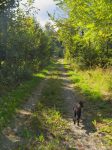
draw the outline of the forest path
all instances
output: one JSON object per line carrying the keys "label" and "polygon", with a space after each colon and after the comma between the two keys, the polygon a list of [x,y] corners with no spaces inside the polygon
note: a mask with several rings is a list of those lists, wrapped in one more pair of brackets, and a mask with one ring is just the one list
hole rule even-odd
{"label": "forest path", "polygon": [[41,95],[42,90],[45,85],[47,81],[47,78],[42,81],[41,82],[37,87],[28,100],[22,107],[22,108],[17,110],[17,113],[12,121],[2,132],[2,135],[0,135],[0,150],[17,150],[18,145],[25,145],[25,143],[27,144],[28,141],[26,139],[26,142],[24,137],[24,136],[28,136],[27,133],[28,135],[26,128],[28,125],[31,117],[34,111],[34,109]]}
{"label": "forest path", "polygon": [[[60,69],[61,73],[61,77],[63,81],[63,97],[65,101],[66,105],[67,113],[66,119],[68,120],[70,127],[73,139],[75,140],[71,142],[72,148],[69,143],[67,144],[69,148],[67,149],[82,150],[111,150],[111,148],[106,148],[103,144],[97,132],[92,123],[91,113],[90,115],[90,113],[92,108],[89,105],[84,98],[84,96],[79,93],[79,92],[74,89],[74,86],[70,80],[68,75],[67,74],[67,69],[66,69],[62,66]],[[73,120],[73,106],[76,102],[80,101],[80,100],[84,102],[84,111],[82,115],[82,120],[80,124],[80,126],[74,125]]]}
{"label": "forest path", "polygon": [[[64,100],[65,104],[63,107],[66,105],[66,114],[64,115],[64,119],[66,119],[69,124],[70,131],[69,131],[65,134],[69,134],[71,138],[72,137],[70,142],[62,142],[62,144],[66,145],[66,150],[111,150],[111,149],[104,147],[101,141],[97,132],[92,123],[90,111],[92,108],[87,103],[83,96],[74,89],[74,86],[70,80],[68,75],[67,73],[66,64],[63,64],[63,61],[60,61],[60,64],[58,68],[59,72],[59,77],[62,81],[62,96]],[[28,140],[26,138],[26,142],[24,136],[29,136],[27,132],[26,128],[29,124],[30,119],[32,115],[35,110],[35,106],[40,98],[42,94],[43,89],[46,85],[48,81],[49,77],[45,77],[47,78],[41,82],[37,87],[28,100],[23,106],[20,110],[17,111],[17,113],[12,121],[7,128],[4,129],[1,136],[0,137],[0,150],[17,150],[18,146],[28,144]],[[73,120],[73,107],[74,103],[81,100],[85,101],[84,102],[84,111],[80,125],[81,126],[74,125]],[[53,150],[57,150],[59,149],[55,149]],[[24,150],[26,149],[21,149]]]}

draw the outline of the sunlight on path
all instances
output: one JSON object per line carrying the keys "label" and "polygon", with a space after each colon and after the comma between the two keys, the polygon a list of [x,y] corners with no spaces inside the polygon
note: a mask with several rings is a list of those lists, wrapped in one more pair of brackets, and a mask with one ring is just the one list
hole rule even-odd
{"label": "sunlight on path", "polygon": [[[66,116],[69,121],[70,126],[74,139],[74,144],[72,145],[76,146],[74,148],[78,150],[111,150],[109,149],[104,147],[101,141],[97,135],[97,131],[94,131],[90,125],[89,126],[89,122],[83,123],[85,122],[81,122],[80,127],[79,127],[73,123],[73,105],[78,101],[83,100],[84,102],[84,97],[80,95],[75,91],[74,86],[71,82],[67,74],[67,71],[63,67],[59,69],[62,71],[63,87],[63,96],[65,100],[68,112],[67,116]],[[83,120],[87,119],[86,118],[85,114],[84,112]]]}

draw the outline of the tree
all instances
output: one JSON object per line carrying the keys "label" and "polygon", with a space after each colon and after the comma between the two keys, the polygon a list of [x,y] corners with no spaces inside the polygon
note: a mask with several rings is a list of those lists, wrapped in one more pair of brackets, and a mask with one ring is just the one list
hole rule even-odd
{"label": "tree", "polygon": [[50,60],[51,55],[49,45],[49,40],[48,36],[42,29],[37,21],[31,16],[25,13],[22,10],[18,9],[15,11],[10,11],[10,14],[5,14],[6,20],[5,21],[1,19],[5,19],[2,16],[0,19],[2,21],[0,25],[0,37],[1,41],[0,50],[0,82],[5,85],[9,84],[14,85],[20,84],[22,81],[31,78],[34,72],[37,72],[43,66],[47,65],[47,64]]}
{"label": "tree", "polygon": [[112,64],[112,58],[111,60],[112,54],[112,50],[111,46],[112,40],[112,2],[109,0],[102,0],[98,1],[90,0],[84,1],[86,0],[75,0],[77,1],[71,0],[67,0],[59,1],[61,0],[56,0],[59,4],[60,8],[67,12],[67,17],[65,18],[58,18],[56,21],[57,25],[59,29],[59,37],[63,44],[66,50],[65,52],[67,56],[81,63],[86,66],[90,67],[98,65],[100,65],[103,67]]}

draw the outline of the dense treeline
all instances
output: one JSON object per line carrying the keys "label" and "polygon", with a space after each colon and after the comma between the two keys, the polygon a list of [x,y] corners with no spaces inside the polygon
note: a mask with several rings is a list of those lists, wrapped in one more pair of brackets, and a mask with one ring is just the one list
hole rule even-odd
{"label": "dense treeline", "polygon": [[60,18],[56,20],[59,30],[58,30],[60,42],[61,40],[65,49],[65,56],[67,59],[71,59],[76,61],[79,65],[87,67],[92,67],[96,66],[105,67],[112,65],[112,1],[110,0],[97,0],[99,1],[91,0],[86,0],[88,1],[82,0],[54,0],[57,1],[60,8],[64,10],[65,14],[65,18]]}
{"label": "dense treeline", "polygon": [[5,9],[6,11],[7,7],[8,9],[15,6],[17,3],[18,5],[18,0],[1,0],[0,3],[0,14],[2,11],[3,13]]}
{"label": "dense treeline", "polygon": [[15,10],[15,5],[12,5],[7,8],[5,7],[0,8],[2,11],[0,14],[0,84],[3,89],[3,85],[7,85],[6,86],[11,84],[11,86],[16,85],[23,81],[23,80],[28,79],[32,76],[32,74],[38,71],[39,69],[48,64],[53,53],[54,48],[53,45],[55,41],[56,43],[55,36],[52,36],[52,38],[49,38],[50,34],[55,35],[55,30],[49,26],[52,26],[48,23],[49,31],[47,27],[43,30],[38,22],[34,19],[33,15],[23,12],[16,4],[16,8]]}

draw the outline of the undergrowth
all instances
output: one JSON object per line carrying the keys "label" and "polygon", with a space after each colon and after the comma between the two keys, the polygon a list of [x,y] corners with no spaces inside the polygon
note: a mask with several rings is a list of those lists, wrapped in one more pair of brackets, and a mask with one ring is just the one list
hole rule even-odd
{"label": "undergrowth", "polygon": [[32,92],[35,88],[40,82],[41,80],[45,78],[45,74],[47,71],[47,69],[44,69],[41,73],[35,74],[33,76],[31,80],[27,81],[26,81],[22,83],[16,88],[14,89],[10,92],[9,92],[5,95],[1,97],[0,98],[0,133],[2,129],[6,126],[7,126],[7,124],[13,116],[15,114],[16,110],[16,108],[17,108],[23,104],[23,102],[25,102],[31,94]]}
{"label": "undergrowth", "polygon": [[86,104],[84,105],[88,105],[88,113],[91,114],[92,122],[100,135],[102,138],[105,143],[106,141],[106,144],[112,145],[112,74],[111,70],[107,69],[103,70],[104,69],[99,68],[88,70],[81,70],[77,68],[74,64],[70,64],[70,66],[67,65],[66,67],[68,70],[68,74],[70,77],[70,78],[74,84],[75,88],[79,91],[84,95],[86,100],[85,102]]}

